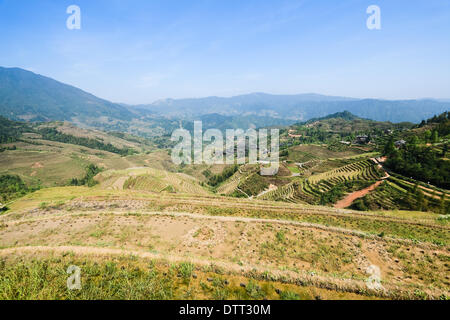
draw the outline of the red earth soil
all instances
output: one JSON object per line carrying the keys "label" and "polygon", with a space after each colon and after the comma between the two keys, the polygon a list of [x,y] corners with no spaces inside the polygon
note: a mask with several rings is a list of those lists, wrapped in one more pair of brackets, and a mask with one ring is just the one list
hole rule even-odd
{"label": "red earth soil", "polygon": [[374,184],[366,188],[352,193],[347,196],[342,200],[338,201],[334,206],[336,208],[343,209],[349,207],[355,200],[363,197],[369,193],[377,188],[383,181],[379,181]]}

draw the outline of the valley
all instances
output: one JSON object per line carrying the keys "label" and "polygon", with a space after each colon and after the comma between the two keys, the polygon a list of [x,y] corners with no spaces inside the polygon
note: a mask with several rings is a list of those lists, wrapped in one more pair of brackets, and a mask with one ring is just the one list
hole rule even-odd
{"label": "valley", "polygon": [[[3,119],[0,170],[3,210],[0,216],[0,299],[321,299],[447,299],[449,295],[449,252],[450,230],[448,223],[450,200],[448,190],[411,177],[404,177],[390,167],[389,158],[401,156],[402,148],[389,149],[390,144],[403,138],[418,149],[431,148],[438,158],[429,160],[430,166],[447,160],[448,129],[448,115],[418,126],[373,122],[338,114],[324,119],[281,128],[280,143],[280,170],[276,176],[260,176],[260,165],[173,165],[168,148],[160,147],[167,142],[121,133],[84,129],[67,122],[25,123]],[[75,292],[65,290],[64,273],[69,265],[81,266],[83,290]],[[380,290],[367,285],[372,265],[381,269]],[[367,144],[356,141],[364,134],[371,137]],[[436,141],[427,133],[436,131],[440,132]],[[358,126],[359,131],[347,130],[349,126]],[[407,149],[413,156],[416,149]]]}
{"label": "valley", "polygon": [[168,319],[288,319],[302,316],[309,309],[318,317],[362,316],[348,307],[355,300],[364,301],[366,311],[386,317],[389,303],[401,318],[415,313],[426,303],[443,306],[450,298],[450,41],[450,1],[301,1],[297,0],[269,1],[86,1],[0,1],[0,32],[3,46],[0,52],[0,303],[11,304],[12,314],[44,305],[49,300],[65,309],[57,315],[76,310],[86,317],[84,303],[105,317],[105,311],[117,315],[140,309],[147,315],[161,314]]}

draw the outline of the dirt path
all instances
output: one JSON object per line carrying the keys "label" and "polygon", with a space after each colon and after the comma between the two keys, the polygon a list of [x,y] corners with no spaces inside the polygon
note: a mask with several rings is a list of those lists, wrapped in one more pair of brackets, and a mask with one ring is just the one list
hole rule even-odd
{"label": "dirt path", "polygon": [[112,186],[112,189],[115,190],[123,190],[123,187],[126,181],[128,180],[129,176],[125,176],[117,179]]}
{"label": "dirt path", "polygon": [[[218,222],[242,222],[248,224],[258,223],[291,226],[312,229],[361,237],[378,241],[402,244],[410,245],[412,241],[407,239],[392,238],[387,236],[382,239],[373,234],[363,231],[334,226],[327,226],[315,223],[285,220],[257,218],[226,216],[212,216],[208,215],[184,212],[139,212],[140,215],[145,216],[162,216],[178,218],[185,218],[203,220],[208,220]],[[64,218],[69,216],[90,215],[98,215],[99,211],[71,211],[70,213],[56,216],[55,215],[42,217],[31,219],[23,219],[7,222],[6,227],[31,222],[37,222],[50,221]],[[434,244],[424,243],[416,243],[414,246],[427,249],[436,247]],[[116,216],[128,215],[127,212],[108,211],[108,215],[118,215]],[[448,230],[446,226],[431,226],[440,229]],[[407,224],[414,225],[421,225],[413,222],[406,222]],[[392,221],[389,219],[381,219],[384,221]]]}
{"label": "dirt path", "polygon": [[[171,196],[158,194],[158,200],[165,202],[165,200],[175,205],[190,205],[194,210],[199,206],[212,206],[226,208],[240,208],[244,207],[249,210],[263,210],[271,212],[288,211],[299,214],[315,215],[339,218],[344,217],[351,217],[357,219],[369,219],[371,220],[402,223],[410,225],[423,226],[425,225],[430,227],[449,230],[448,227],[435,223],[434,219],[412,219],[396,216],[387,216],[364,212],[336,208],[307,205],[293,205],[281,203],[276,203],[263,200],[253,199],[253,200],[233,198],[231,203],[229,198],[220,198],[216,197],[200,196],[195,199],[186,199],[185,197],[173,195]],[[20,218],[29,217],[29,212],[25,210],[26,211],[10,212],[0,215],[0,223],[9,223]],[[90,199],[82,199],[82,202],[89,203],[95,203],[107,207],[111,200],[106,201],[102,198],[91,197]],[[152,198],[145,199],[138,199],[134,201],[142,201],[151,204]],[[133,201],[128,198],[117,198],[116,201]],[[11,206],[16,200],[6,204]],[[80,207],[77,203],[74,207]],[[85,210],[81,212],[89,212]],[[128,212],[131,209],[127,208]],[[224,201],[218,202],[222,199]],[[186,211],[184,209],[179,211]]]}
{"label": "dirt path", "polygon": [[336,208],[343,209],[348,207],[356,200],[363,197],[369,193],[377,188],[384,181],[377,181],[376,183],[366,188],[352,193],[348,195],[342,200],[338,201],[334,206]]}
{"label": "dirt path", "polygon": [[385,176],[379,181],[378,181],[374,184],[364,189],[357,191],[354,192],[348,195],[343,199],[337,202],[334,206],[334,208],[340,209],[344,209],[350,206],[354,201],[363,197],[374,190],[386,180],[391,177],[390,176],[384,169],[377,159],[373,158],[371,159],[374,163],[378,164],[379,169],[384,171],[385,172]]}

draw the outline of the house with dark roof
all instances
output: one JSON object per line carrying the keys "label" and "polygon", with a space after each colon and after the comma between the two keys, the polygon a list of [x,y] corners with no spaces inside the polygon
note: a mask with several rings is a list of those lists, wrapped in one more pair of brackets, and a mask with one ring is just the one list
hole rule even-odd
{"label": "house with dark roof", "polygon": [[361,136],[357,136],[356,139],[355,143],[358,144],[367,144],[369,141],[369,137],[366,135],[359,135]]}
{"label": "house with dark roof", "polygon": [[394,143],[395,147],[400,148],[406,146],[406,141],[404,140],[401,140],[397,141]]}

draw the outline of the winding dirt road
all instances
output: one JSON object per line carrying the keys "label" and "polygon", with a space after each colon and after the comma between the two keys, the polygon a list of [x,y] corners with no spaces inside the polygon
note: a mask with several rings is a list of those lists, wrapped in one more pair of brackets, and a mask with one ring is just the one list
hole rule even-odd
{"label": "winding dirt road", "polygon": [[381,181],[378,181],[374,184],[366,188],[352,193],[347,196],[343,199],[337,202],[334,206],[335,208],[342,209],[349,207],[354,201],[365,196],[366,195],[377,188],[382,182],[383,184],[383,180],[379,180]]}
{"label": "winding dirt road", "polygon": [[376,164],[377,164],[379,169],[384,171],[386,175],[374,184],[364,189],[357,191],[354,192],[348,195],[343,199],[337,202],[334,206],[334,208],[340,209],[344,209],[350,206],[354,201],[363,197],[374,190],[383,183],[386,179],[390,178],[390,175],[386,172],[381,164],[377,159],[373,158],[371,160]]}

